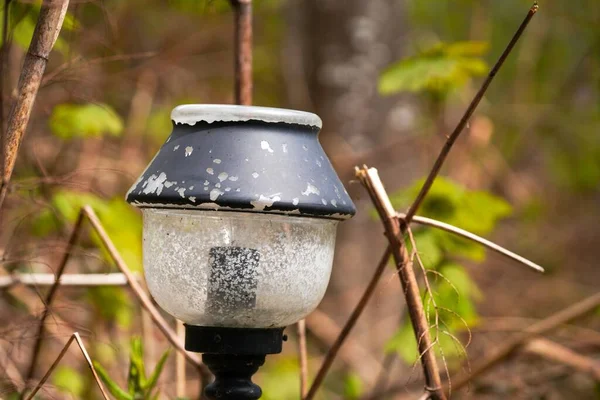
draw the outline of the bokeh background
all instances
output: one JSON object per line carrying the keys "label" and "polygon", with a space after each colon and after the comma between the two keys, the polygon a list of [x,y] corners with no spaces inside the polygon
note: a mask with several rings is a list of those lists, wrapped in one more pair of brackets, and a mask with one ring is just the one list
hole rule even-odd
{"label": "bokeh background", "polygon": [[[430,276],[445,322],[440,329],[440,351],[451,373],[467,368],[465,357],[473,363],[513,334],[598,290],[600,245],[600,5],[597,0],[542,0],[537,15],[489,89],[470,124],[457,143],[422,213],[483,235],[547,268],[544,276],[468,243],[427,229],[415,229],[415,236],[425,267],[447,277]],[[354,165],[376,166],[397,207],[405,210],[448,135],[530,7],[526,0],[256,0],[254,7],[254,104],[315,111],[325,122],[319,138],[358,207],[357,216],[340,227],[334,270],[328,291],[320,308],[307,319],[310,373],[314,373],[355,305],[387,244],[365,191],[354,179]],[[42,83],[1,218],[0,231],[1,274],[54,271],[63,254],[70,229],[82,204],[92,204],[131,270],[141,273],[141,217],[122,197],[171,131],[170,110],[180,103],[233,103],[233,48],[232,13],[226,0],[74,0]],[[70,335],[78,330],[92,355],[118,385],[125,387],[133,336],[142,338],[146,367],[150,372],[169,345],[125,287],[73,288],[61,288],[48,325],[48,336],[30,384],[40,379]],[[360,398],[390,385],[403,385],[404,390],[378,398],[404,398],[422,383],[400,285],[391,265],[380,281],[372,301],[338,357],[320,395],[321,399]],[[598,383],[587,373],[520,351],[453,398],[593,399],[599,396]],[[15,371],[26,372],[47,287],[19,286],[0,287],[0,397],[15,398]],[[2,42],[2,127],[12,101],[22,62],[39,12],[39,1],[3,1],[2,20],[7,21],[7,40]],[[300,390],[294,327],[283,355],[271,356],[256,378],[268,399],[298,399]],[[101,398],[81,356],[73,349],[54,373],[39,398]],[[600,356],[598,312],[547,337],[595,360]],[[95,236],[83,234],[65,273],[100,273],[117,271]],[[159,380],[160,398],[199,397],[197,372],[188,368],[185,393],[176,393],[175,354],[171,352]],[[472,340],[464,353],[453,337],[466,345],[471,332]]]}

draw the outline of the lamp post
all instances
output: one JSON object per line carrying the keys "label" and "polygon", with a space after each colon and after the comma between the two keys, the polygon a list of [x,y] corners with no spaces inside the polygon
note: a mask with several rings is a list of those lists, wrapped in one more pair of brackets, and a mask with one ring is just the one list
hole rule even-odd
{"label": "lamp post", "polygon": [[206,388],[205,394],[211,399],[259,399],[262,390],[250,378],[264,362],[266,354],[281,353],[284,327],[298,321],[315,309],[324,295],[330,276],[333,258],[337,223],[355,214],[354,206],[317,139],[322,120],[314,114],[290,110],[260,107],[223,105],[183,105],[172,110],[173,132],[127,195],[127,202],[142,209],[144,222],[143,245],[145,275],[151,294],[162,308],[186,324],[186,350],[203,353],[203,361],[215,375],[215,381]]}

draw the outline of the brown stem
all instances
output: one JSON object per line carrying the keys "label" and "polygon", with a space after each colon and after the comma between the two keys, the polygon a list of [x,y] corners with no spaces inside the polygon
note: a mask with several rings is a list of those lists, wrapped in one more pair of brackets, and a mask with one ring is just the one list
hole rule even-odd
{"label": "brown stem", "polygon": [[306,396],[308,388],[308,363],[307,354],[306,331],[306,322],[303,318],[302,320],[298,321],[297,326],[299,362],[300,372],[300,388],[301,400]]}
{"label": "brown stem", "polygon": [[366,189],[384,225],[387,237],[389,241],[402,287],[403,288],[408,311],[416,338],[425,378],[426,389],[432,399],[441,400],[446,399],[442,387],[439,369],[433,348],[434,344],[430,334],[430,330],[424,310],[416,277],[404,241],[404,236],[407,230],[407,225],[400,222],[379,177],[376,169],[363,167],[363,169],[357,169],[356,175]]}
{"label": "brown stem", "polygon": [[[599,292],[556,313],[542,320],[531,325],[522,332],[515,335],[492,351],[490,355],[483,360],[474,365],[469,373],[462,373],[451,379],[452,383],[452,390],[457,391],[465,386],[474,379],[482,375],[504,360],[512,355],[524,345],[534,339],[584,316],[596,310],[600,305],[600,292]],[[405,385],[396,385],[387,389],[372,396],[364,398],[364,400],[373,400],[383,398],[392,394],[407,390]],[[448,384],[446,383],[444,389],[448,390]]]}
{"label": "brown stem", "polygon": [[[45,322],[51,311],[51,307],[57,291],[60,286],[60,279],[65,269],[79,235],[83,221],[84,214],[82,210],[78,216],[69,238],[68,243],[60,263],[56,271],[56,276],[55,281],[47,295],[44,303],[45,307],[38,325],[31,359],[25,378],[25,384],[33,377],[41,349],[44,337]],[[24,392],[22,392],[21,399],[24,394]]]}
{"label": "brown stem", "polygon": [[252,73],[252,63],[253,57],[252,44],[253,40],[252,19],[252,0],[230,0],[235,13],[235,50],[235,100],[236,104],[245,105],[252,105],[253,80]]}
{"label": "brown stem", "polygon": [[485,359],[473,366],[470,374],[462,374],[452,379],[452,389],[457,390],[463,387],[476,377],[481,375],[489,370],[497,364],[511,355],[524,344],[533,338],[568,323],[593,311],[600,305],[600,293],[597,293],[539,322],[532,325],[523,332],[514,336],[502,345],[497,348]]}
{"label": "brown stem", "polygon": [[16,100],[9,113],[4,146],[4,157],[2,157],[2,172],[0,184],[0,211],[6,195],[16,161],[18,150],[23,139],[37,94],[48,60],[51,51],[60,32],[68,6],[70,0],[45,0],[42,5],[39,16],[28,51],[25,57],[18,85]]}
{"label": "brown stem", "polygon": [[415,200],[407,212],[405,220],[408,225],[421,205],[440,171],[446,158],[455,142],[466,126],[489,86],[499,70],[519,39],[532,18],[538,10],[537,1],[530,9],[524,20],[514,35],[506,48],[490,72],[454,130],[445,143],[429,174]]}
{"label": "brown stem", "polygon": [[109,397],[104,388],[95,369],[90,357],[77,331],[69,339],[47,372],[40,381],[34,388],[27,398],[27,400],[31,400],[47,380],[51,374],[58,365],[74,340],[76,341],[85,359],[87,364],[93,375],[94,379],[100,390],[104,399],[109,400]]}
{"label": "brown stem", "polygon": [[578,353],[564,346],[546,339],[534,339],[525,346],[524,350],[529,353],[537,355],[550,361],[552,361],[569,366],[580,372],[587,374],[596,381],[600,381],[600,363],[596,360]]}
{"label": "brown stem", "polygon": [[1,150],[4,146],[4,124],[5,120],[4,109],[5,79],[8,75],[8,61],[10,53],[10,46],[8,40],[8,29],[10,10],[10,6],[11,0],[5,0],[4,3],[3,26],[2,35],[2,46],[0,49],[0,163],[3,159],[3,155]]}
{"label": "brown stem", "polygon": [[391,248],[388,246],[375,271],[365,291],[342,330],[328,352],[313,382],[307,395],[302,399],[309,400],[314,398],[317,392],[330,368],[340,349],[345,342],[350,332],[355,325],[373,294],[381,276],[391,256]]}

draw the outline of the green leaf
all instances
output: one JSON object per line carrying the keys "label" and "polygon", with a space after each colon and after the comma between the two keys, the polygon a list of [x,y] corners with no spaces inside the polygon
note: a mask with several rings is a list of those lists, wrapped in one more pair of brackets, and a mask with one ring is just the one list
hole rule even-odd
{"label": "green leaf", "polygon": [[159,360],[154,370],[151,375],[143,386],[143,388],[147,394],[151,393],[156,385],[164,367],[166,360],[167,360],[171,350],[167,349],[163,354]]}
{"label": "green leaf", "polygon": [[299,372],[298,359],[295,357],[279,357],[278,363],[268,363],[261,370],[256,379],[263,390],[263,395],[262,400],[294,400],[300,398],[300,393],[298,380]]}
{"label": "green leaf", "polygon": [[[442,249],[435,234],[432,229],[428,229],[413,233],[419,255],[424,264],[424,267],[430,269],[434,269],[442,260],[444,256]],[[410,241],[407,242],[409,253],[413,250]]]}
{"label": "green leaf", "polygon": [[[65,190],[59,190],[52,195],[51,204],[54,211],[46,209],[41,211],[32,222],[32,232],[40,236],[45,236],[66,222],[74,223],[81,208],[85,205],[89,205],[94,209],[115,246],[130,269],[137,272],[142,271],[142,243],[141,239],[142,229],[142,223],[141,216],[120,197],[106,200],[91,194]],[[106,261],[113,262],[97,235],[94,232],[91,236],[94,243],[101,251]]]}
{"label": "green leaf", "polygon": [[95,308],[97,315],[108,321],[115,321],[120,326],[125,328],[129,327],[133,318],[133,313],[131,301],[127,292],[117,287],[94,287],[87,290],[86,295],[87,298]]}
{"label": "green leaf", "polygon": [[[10,6],[9,25],[9,31],[15,44],[24,50],[28,50],[36,24],[38,20],[42,1],[38,0],[33,2],[11,2]],[[79,28],[79,24],[72,14],[67,12],[60,33],[73,31]],[[68,44],[60,35],[54,45],[54,49],[59,52],[65,54],[69,48]],[[0,8],[0,32],[2,31],[4,18],[4,2]],[[0,36],[0,46],[3,40]]]}
{"label": "green leaf", "polygon": [[143,394],[144,392],[143,388],[146,382],[145,367],[143,357],[143,346],[142,339],[136,336],[131,339],[130,350],[130,364],[128,376],[128,389],[129,393],[135,396],[137,394]]}
{"label": "green leaf", "polygon": [[349,373],[351,374],[347,375],[344,381],[344,399],[357,399],[361,397],[364,391],[363,383],[358,375],[354,373]]}
{"label": "green leaf", "polygon": [[111,107],[101,104],[87,104],[83,105],[69,104],[61,104],[54,108],[50,117],[50,127],[53,134],[58,137],[66,140],[76,138],[97,137],[106,134],[114,136],[119,136],[123,130],[123,123],[121,119]]}
{"label": "green leaf", "polygon": [[413,330],[411,323],[407,320],[405,322],[385,345],[385,351],[388,353],[394,352],[398,354],[398,356],[406,362],[410,364],[414,363],[418,357],[418,352],[417,345]]}
{"label": "green leaf", "polygon": [[387,95],[405,91],[412,92],[426,91],[441,94],[446,94],[451,90],[462,86],[473,77],[484,75],[488,70],[487,64],[480,57],[488,51],[488,45],[484,42],[471,42],[467,41],[448,44],[441,43],[423,51],[418,55],[397,62],[388,67],[382,74],[379,81],[379,90],[381,94]]}
{"label": "green leaf", "polygon": [[126,392],[118,386],[118,384],[112,380],[102,366],[98,363],[94,361],[93,364],[100,378],[106,386],[110,393],[118,400],[133,400],[133,396]]}
{"label": "green leaf", "polygon": [[78,371],[72,368],[65,366],[58,366],[52,375],[52,381],[54,385],[64,392],[69,393],[73,395],[79,399],[84,392],[86,384],[84,379]]}

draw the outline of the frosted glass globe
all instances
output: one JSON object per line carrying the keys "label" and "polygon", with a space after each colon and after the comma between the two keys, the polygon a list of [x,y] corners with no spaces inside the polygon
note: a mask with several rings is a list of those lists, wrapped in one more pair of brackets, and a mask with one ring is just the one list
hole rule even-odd
{"label": "frosted glass globe", "polygon": [[315,309],[324,295],[329,281],[333,259],[337,220],[302,217],[294,217],[271,214],[144,208],[143,248],[145,276],[151,293],[160,306],[174,316],[190,325],[208,326],[264,328],[283,327],[298,321]]}

